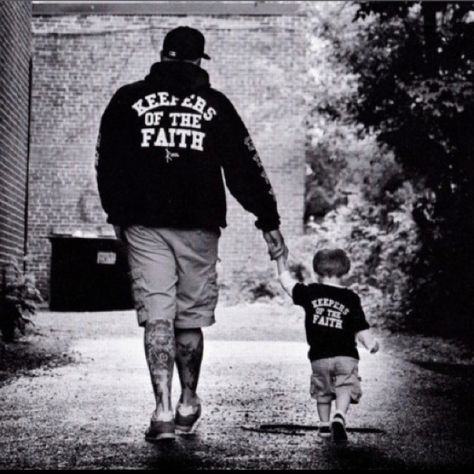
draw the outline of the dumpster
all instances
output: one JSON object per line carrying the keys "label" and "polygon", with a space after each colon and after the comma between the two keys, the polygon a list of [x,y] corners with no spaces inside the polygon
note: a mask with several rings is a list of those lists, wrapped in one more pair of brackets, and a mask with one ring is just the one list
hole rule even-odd
{"label": "dumpster", "polygon": [[72,235],[51,235],[50,239],[52,246],[50,285],[50,309],[54,311],[102,311],[130,309],[134,307],[131,292],[131,285],[128,273],[128,266],[125,249],[122,243],[114,237],[76,237]]}

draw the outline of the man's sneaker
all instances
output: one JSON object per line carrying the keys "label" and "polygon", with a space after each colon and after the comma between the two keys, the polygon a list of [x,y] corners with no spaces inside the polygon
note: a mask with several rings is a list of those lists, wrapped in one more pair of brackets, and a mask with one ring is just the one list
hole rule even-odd
{"label": "man's sneaker", "polygon": [[157,420],[151,419],[150,425],[145,434],[145,440],[152,443],[157,442],[163,440],[171,440],[175,438],[175,423],[173,419],[169,420]]}
{"label": "man's sneaker", "polygon": [[187,406],[179,403],[176,410],[175,422],[176,432],[182,434],[190,434],[196,426],[199,419],[201,415],[201,404],[199,403],[194,406]]}
{"label": "man's sneaker", "polygon": [[318,433],[319,437],[324,438],[329,438],[331,435],[331,431],[329,422],[320,422],[318,426]]}
{"label": "man's sneaker", "polygon": [[348,439],[345,426],[345,420],[344,415],[340,412],[336,412],[332,420],[331,425],[331,429],[334,442],[339,443],[345,443]]}

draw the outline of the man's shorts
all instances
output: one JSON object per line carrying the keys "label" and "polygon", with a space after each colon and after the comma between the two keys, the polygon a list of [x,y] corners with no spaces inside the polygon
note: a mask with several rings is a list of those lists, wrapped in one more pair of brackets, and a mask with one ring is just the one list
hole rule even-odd
{"label": "man's shorts", "polygon": [[316,399],[319,403],[329,403],[337,397],[335,396],[345,393],[350,393],[351,403],[358,403],[362,395],[360,380],[358,373],[358,360],[352,357],[340,356],[335,357],[320,359],[311,362],[313,373],[311,377],[311,385],[310,392],[312,397]]}
{"label": "man's shorts", "polygon": [[125,228],[123,232],[127,245],[127,251],[132,283],[132,288],[139,325],[144,326],[148,320],[173,320],[176,328],[187,329],[207,327],[215,323],[215,309],[218,297],[217,275],[216,268],[218,253],[219,230],[214,231],[201,229],[186,230],[163,228],[155,228],[138,225]]}

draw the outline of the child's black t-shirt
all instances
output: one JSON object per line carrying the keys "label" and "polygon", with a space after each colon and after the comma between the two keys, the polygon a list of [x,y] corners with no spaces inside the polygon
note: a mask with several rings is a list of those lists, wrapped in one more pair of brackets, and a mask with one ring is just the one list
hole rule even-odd
{"label": "child's black t-shirt", "polygon": [[293,289],[293,300],[295,304],[304,307],[306,315],[305,320],[306,336],[310,349],[308,354],[309,360],[314,360],[338,356],[346,356],[359,359],[355,337],[355,333],[369,328],[358,295],[349,289],[321,284],[312,284],[308,285],[297,283]]}

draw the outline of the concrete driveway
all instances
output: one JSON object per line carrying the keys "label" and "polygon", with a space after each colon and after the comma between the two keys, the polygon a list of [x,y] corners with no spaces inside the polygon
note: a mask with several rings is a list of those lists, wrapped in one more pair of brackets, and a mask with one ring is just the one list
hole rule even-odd
{"label": "concrete driveway", "polygon": [[309,397],[309,365],[306,359],[306,347],[297,334],[285,341],[263,340],[226,340],[228,332],[212,328],[208,332],[200,389],[200,395],[204,403],[203,419],[196,433],[159,446],[147,444],[142,437],[154,405],[140,337],[136,331],[128,337],[118,334],[111,337],[89,337],[75,340],[73,349],[81,355],[77,363],[52,370],[39,370],[0,388],[0,469],[49,468],[65,468],[216,469],[220,468],[261,469],[401,468],[471,466],[474,459],[471,397],[473,376],[466,371],[452,373],[436,366],[422,367],[382,353],[372,356],[362,351],[361,371],[364,394],[361,404],[353,408],[348,421],[349,427],[355,429],[346,448],[336,448],[330,443],[320,441],[315,431],[301,428],[289,429],[278,425],[303,425],[309,428],[317,423],[316,407]]}

